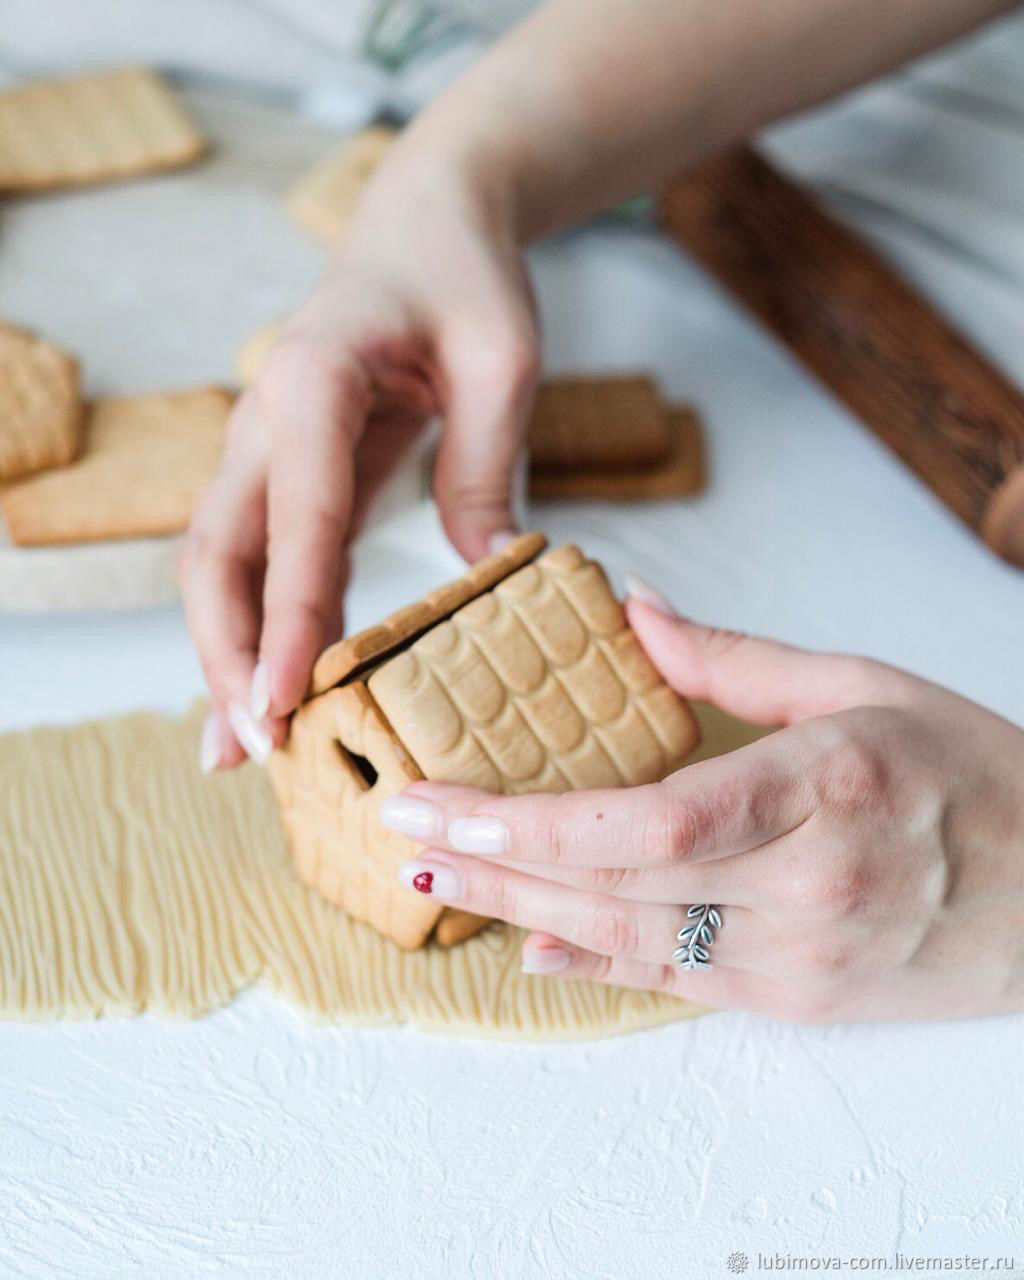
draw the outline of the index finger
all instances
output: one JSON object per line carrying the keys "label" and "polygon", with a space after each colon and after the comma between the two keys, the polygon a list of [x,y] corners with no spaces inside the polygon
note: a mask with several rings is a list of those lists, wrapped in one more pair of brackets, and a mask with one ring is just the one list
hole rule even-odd
{"label": "index finger", "polygon": [[629,788],[504,797],[442,783],[419,782],[380,803],[383,824],[439,849],[502,858],[510,861],[582,868],[654,868],[713,860],[756,848],[793,830],[813,812],[814,796],[806,781],[798,739],[786,742],[787,730],[728,754],[686,767],[658,783]]}
{"label": "index finger", "polygon": [[282,716],[293,710],[306,692],[313,663],[340,621],[354,493],[354,449],[364,428],[370,393],[367,377],[356,361],[343,356],[324,362],[297,341],[283,344],[267,368],[264,395],[270,430],[270,460],[268,480],[268,545],[260,658],[267,671],[270,715]]}

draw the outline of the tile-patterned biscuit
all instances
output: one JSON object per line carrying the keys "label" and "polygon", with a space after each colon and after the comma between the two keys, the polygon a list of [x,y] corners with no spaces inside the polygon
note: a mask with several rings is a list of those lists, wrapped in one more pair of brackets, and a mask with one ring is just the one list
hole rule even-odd
{"label": "tile-patterned biscuit", "polygon": [[652,380],[644,376],[616,376],[612,377],[566,377],[547,380],[541,384],[528,426],[527,437],[532,466],[549,470],[587,468],[611,468],[644,466],[664,461],[670,455],[672,443],[664,411]]}
{"label": "tile-patterned biscuit", "polygon": [[380,661],[399,646],[411,640],[537,556],[546,547],[546,539],[539,533],[527,533],[518,537],[496,554],[476,563],[461,578],[440,587],[417,602],[398,611],[376,625],[339,641],[325,650],[314,666],[310,689],[313,694],[321,693],[347,679],[369,665]]}
{"label": "tile-patterned biscuit", "polygon": [[0,92],[0,191],[29,191],[122,178],[189,164],[205,151],[207,144],[162,79],[145,69],[129,68],[53,81],[36,82]]}
{"label": "tile-patterned biscuit", "polygon": [[532,500],[551,500],[655,501],[698,494],[706,488],[706,466],[703,433],[698,415],[689,408],[679,407],[665,410],[672,442],[672,451],[665,460],[643,467],[622,467],[618,469],[583,467],[573,470],[549,470],[533,465],[529,475],[529,492]]}
{"label": "tile-patterned biscuit", "polygon": [[369,691],[425,777],[507,793],[635,785],[659,779],[680,766],[699,738],[696,723],[685,703],[662,681],[632,633],[601,568],[570,545],[544,555],[462,609],[375,670],[367,681]]}
{"label": "tile-patterned biscuit", "polygon": [[66,465],[76,456],[80,444],[83,410],[80,393],[78,361],[70,354],[46,342],[30,332],[0,322],[0,482],[6,482],[42,469]]}
{"label": "tile-patterned biscuit", "polygon": [[231,394],[220,388],[211,387],[170,393],[99,399],[88,407],[81,456],[65,468],[40,473],[4,488],[0,501],[12,541],[20,545],[39,545],[177,533],[185,528],[220,459]]}
{"label": "tile-patterned biscuit", "polygon": [[311,170],[298,181],[286,198],[286,207],[293,220],[304,230],[328,244],[334,244],[347,227],[363,189],[394,140],[397,131],[384,125],[374,125],[360,131],[334,148]]}

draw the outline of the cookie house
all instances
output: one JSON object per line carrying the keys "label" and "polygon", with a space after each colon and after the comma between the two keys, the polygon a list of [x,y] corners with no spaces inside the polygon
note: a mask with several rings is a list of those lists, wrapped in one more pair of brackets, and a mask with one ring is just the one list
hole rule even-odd
{"label": "cookie house", "polygon": [[505,794],[633,785],[659,780],[680,765],[699,740],[696,722],[684,701],[662,681],[637,641],[601,567],[570,544],[546,553],[543,535],[526,533],[452,582],[381,622],[326,649],[315,665],[309,697],[294,715],[287,744],[270,756],[269,771],[300,878],[357,918],[367,922],[405,948],[461,942],[487,921],[407,890],[396,880],[399,866],[417,851],[414,842],[381,826],[377,816],[379,799],[425,777]]}

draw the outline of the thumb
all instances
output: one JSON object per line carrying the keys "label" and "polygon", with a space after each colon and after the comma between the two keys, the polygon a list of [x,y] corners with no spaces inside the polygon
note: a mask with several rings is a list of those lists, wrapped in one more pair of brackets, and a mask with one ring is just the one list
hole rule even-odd
{"label": "thumb", "polygon": [[784,725],[876,700],[879,692],[872,688],[872,664],[866,660],[812,652],[739,632],[705,626],[679,617],[664,598],[640,578],[627,578],[627,615],[630,624],[652,662],[670,686],[684,696],[708,702],[747,721],[760,724]]}
{"label": "thumb", "polygon": [[443,526],[455,548],[470,562],[490,553],[495,536],[514,532],[518,525],[513,506],[513,486],[525,423],[537,378],[537,355],[531,338],[497,338],[483,346],[478,335],[473,342],[454,348],[447,361],[449,380],[444,428],[436,462],[434,486]]}

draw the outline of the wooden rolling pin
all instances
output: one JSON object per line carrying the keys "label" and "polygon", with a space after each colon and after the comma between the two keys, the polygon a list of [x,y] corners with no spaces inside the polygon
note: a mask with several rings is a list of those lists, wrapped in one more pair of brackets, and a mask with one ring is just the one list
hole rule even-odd
{"label": "wooden rolling pin", "polygon": [[744,147],[721,155],[671,181],[660,200],[661,216],[668,231],[742,301],[972,529],[1001,557],[1024,567],[1024,395],[867,245],[751,149]]}

